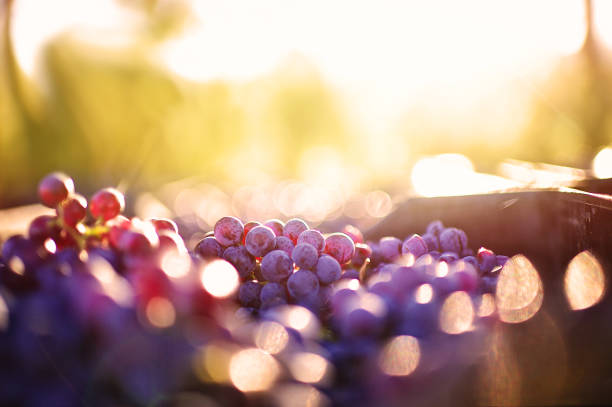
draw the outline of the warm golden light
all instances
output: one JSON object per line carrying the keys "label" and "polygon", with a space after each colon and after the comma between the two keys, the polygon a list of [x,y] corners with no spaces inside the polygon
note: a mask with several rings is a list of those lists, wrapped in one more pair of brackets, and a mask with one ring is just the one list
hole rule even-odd
{"label": "warm golden light", "polygon": [[21,259],[17,256],[13,256],[9,261],[8,264],[9,268],[15,273],[19,275],[23,275],[25,271],[25,265]]}
{"label": "warm golden light", "polygon": [[271,354],[277,354],[285,349],[289,340],[289,336],[286,329],[278,323],[271,321],[266,321],[258,325],[254,334],[255,335],[254,340],[257,347]]}
{"label": "warm golden light", "polygon": [[436,266],[436,270],[435,273],[436,277],[444,277],[448,275],[449,269],[448,265],[446,262],[442,261]]}
{"label": "warm golden light", "polygon": [[158,328],[166,328],[171,326],[175,323],[176,313],[174,307],[168,299],[161,297],[153,297],[147,304],[145,313],[150,324]]}
{"label": "warm golden light", "polygon": [[104,293],[112,299],[118,304],[124,306],[130,306],[133,301],[133,296],[132,287],[125,278],[116,273],[112,266],[105,260],[99,257],[90,257],[87,262],[93,276],[97,279],[101,286]]}
{"label": "warm golden light", "polygon": [[417,289],[415,293],[415,298],[416,302],[423,304],[429,303],[432,300],[433,296],[433,290],[431,285],[429,284],[421,284]]}
{"label": "warm golden light", "polygon": [[3,297],[0,294],[0,331],[4,331],[8,327],[9,319],[9,311],[8,306],[5,301]]}
{"label": "warm golden light", "polygon": [[395,337],[388,342],[382,351],[379,358],[379,366],[384,373],[391,376],[405,376],[411,374],[418,366],[420,359],[420,347],[417,339],[411,336],[404,335]]}
{"label": "warm golden light", "polygon": [[200,277],[203,286],[209,293],[215,297],[221,298],[226,297],[234,293],[238,287],[239,283],[239,277],[237,272],[233,266],[229,262],[222,260],[214,260],[206,265],[203,270]]}
{"label": "warm golden light", "polygon": [[230,347],[223,343],[212,343],[207,345],[199,351],[195,361],[195,371],[199,378],[204,381],[209,381],[211,380],[216,383],[230,383],[230,375],[229,368],[231,359],[234,353]]}
{"label": "warm golden light", "polygon": [[375,294],[369,293],[365,293],[360,296],[359,301],[359,307],[366,310],[373,315],[378,316],[383,316],[386,312],[387,308],[383,299],[379,296]]}
{"label": "warm golden light", "polygon": [[569,264],[566,271],[564,281],[565,294],[570,306],[574,310],[580,310],[588,308],[598,303],[603,296],[605,289],[605,276],[602,266],[592,253],[588,251],[583,251],[574,257]]}
{"label": "warm golden light", "polygon": [[189,273],[191,266],[191,260],[189,254],[170,250],[164,254],[161,260],[161,267],[165,274],[172,278],[178,279],[184,277]]}
{"label": "warm golden light", "polygon": [[594,174],[597,178],[612,178],[612,148],[606,147],[600,150],[593,160],[592,167]]}
{"label": "warm golden light", "polygon": [[481,296],[480,301],[477,311],[477,315],[480,317],[486,317],[492,315],[495,311],[495,300],[493,294],[486,293]]}
{"label": "warm golden light", "polygon": [[294,378],[298,381],[305,383],[309,383],[316,384],[322,382],[330,368],[329,362],[319,354],[304,352],[294,354],[289,363],[289,368]]}
{"label": "warm golden light", "polygon": [[284,384],[279,386],[275,386],[274,390],[271,395],[275,399],[277,407],[317,407],[330,406],[331,404],[324,394],[323,394],[314,387],[306,384],[291,383],[289,384]]}
{"label": "warm golden light", "polygon": [[455,292],[448,296],[444,302],[440,314],[439,321],[441,330],[449,334],[460,334],[466,332],[471,328],[474,315],[474,312],[471,300],[468,294],[462,291]]}
{"label": "warm golden light", "polygon": [[530,261],[525,257],[521,255],[516,255],[507,261],[500,273],[496,289],[496,304],[500,318],[503,322],[516,323],[523,322],[534,316],[541,307],[543,300],[543,288],[541,280],[537,271]]}
{"label": "warm golden light", "polygon": [[44,241],[44,246],[46,250],[50,253],[55,253],[57,249],[57,247],[55,241],[52,239],[49,238]]}
{"label": "warm golden light", "polygon": [[357,291],[360,287],[360,283],[358,279],[352,279],[348,281],[347,287],[350,289],[354,291]]}
{"label": "warm golden light", "polygon": [[249,348],[241,351],[232,356],[229,366],[230,379],[235,387],[244,392],[249,392],[264,391],[272,387],[280,372],[279,366],[276,360],[271,355],[266,352],[256,348]]}

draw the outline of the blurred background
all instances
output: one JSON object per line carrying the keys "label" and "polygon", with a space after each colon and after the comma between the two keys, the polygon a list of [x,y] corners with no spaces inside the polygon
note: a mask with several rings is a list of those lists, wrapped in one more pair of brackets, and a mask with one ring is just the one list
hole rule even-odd
{"label": "blurred background", "polygon": [[248,219],[300,216],[315,224],[342,214],[355,219],[385,217],[405,195],[430,196],[485,192],[534,184],[534,163],[545,163],[556,178],[611,177],[612,145],[612,3],[604,1],[520,1],[493,3],[485,0],[445,1],[312,1],[263,0],[258,2],[190,0],[5,0],[1,1],[0,98],[0,209],[35,202],[35,186],[44,174],[58,169],[72,175],[84,195],[111,184],[127,192],[138,215],[185,215],[194,211],[202,227],[231,212]]}

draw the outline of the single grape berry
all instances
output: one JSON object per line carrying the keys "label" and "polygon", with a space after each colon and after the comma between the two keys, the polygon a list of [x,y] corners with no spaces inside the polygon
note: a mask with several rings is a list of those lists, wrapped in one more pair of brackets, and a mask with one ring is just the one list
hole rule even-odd
{"label": "single grape berry", "polygon": [[204,259],[217,258],[222,258],[224,249],[214,236],[208,236],[198,242],[194,250],[196,254]]}
{"label": "single grape berry", "polygon": [[262,224],[259,222],[255,221],[251,221],[244,224],[244,228],[242,242],[241,242],[244,246],[246,239],[246,237],[250,231],[252,229],[257,226],[259,226]]}
{"label": "single grape berry", "polygon": [[440,247],[443,252],[452,252],[460,254],[463,248],[467,248],[467,238],[466,234],[462,230],[455,228],[445,228],[441,233],[439,237]]}
{"label": "single grape berry", "polygon": [[280,282],[287,278],[292,272],[294,267],[294,263],[287,253],[281,250],[273,250],[264,256],[261,262],[261,272],[263,276],[267,281],[276,282]]}
{"label": "single grape berry", "polygon": [[125,206],[125,200],[123,194],[115,188],[104,188],[95,193],[90,200],[90,211],[93,217],[97,219],[109,220],[115,217],[121,213]]}
{"label": "single grape berry", "polygon": [[170,230],[162,230],[158,232],[159,242],[159,246],[162,251],[177,251],[180,253],[187,253],[187,250],[183,240],[178,233]]}
{"label": "single grape berry", "polygon": [[214,225],[214,236],[221,245],[226,247],[239,244],[242,239],[244,228],[242,222],[238,219],[234,217],[223,217]]}
{"label": "single grape berry", "polygon": [[362,243],[364,242],[364,238],[362,232],[356,227],[352,225],[348,224],[342,229],[342,233],[344,233],[350,237],[356,244],[358,243]]}
{"label": "single grape berry", "polygon": [[223,254],[223,258],[233,265],[238,272],[239,276],[243,279],[247,278],[254,270],[256,266],[256,261],[250,254],[244,246],[231,246],[226,248]]}
{"label": "single grape berry", "polygon": [[178,228],[176,223],[172,220],[164,218],[152,218],[148,220],[154,225],[154,226],[157,232],[159,232],[163,230],[168,230],[173,232],[178,233]]}
{"label": "single grape berry", "polygon": [[297,240],[297,244],[306,243],[310,244],[316,249],[319,254],[323,253],[325,246],[325,239],[321,233],[317,230],[313,229],[310,229],[303,232],[299,235]]}
{"label": "single grape berry", "polygon": [[44,205],[52,208],[58,205],[70,195],[74,193],[74,183],[72,179],[64,173],[58,172],[54,172],[44,177],[39,184],[38,189],[38,193],[40,200]]}
{"label": "single grape berry", "polygon": [[497,258],[494,252],[488,249],[481,247],[478,251],[477,257],[479,264],[479,268],[481,273],[487,273],[491,271],[497,264]]}
{"label": "single grape berry", "polygon": [[372,250],[369,245],[361,243],[357,243],[355,246],[355,252],[351,260],[351,264],[356,267],[361,267],[372,254]]}
{"label": "single grape berry", "polygon": [[73,194],[61,203],[61,211],[62,221],[69,226],[73,227],[83,220],[84,220],[87,214],[87,201],[82,195],[78,194]]}
{"label": "single grape berry", "polygon": [[299,270],[290,275],[287,283],[287,287],[291,296],[297,300],[304,299],[310,296],[317,294],[319,289],[319,280],[315,274],[308,270]]}
{"label": "single grape berry", "polygon": [[55,224],[57,218],[53,216],[47,215],[41,215],[32,220],[29,226],[28,231],[28,235],[31,240],[39,243],[44,241],[48,238],[54,238],[58,236],[60,231],[60,227]]}
{"label": "single grape berry", "polygon": [[120,235],[118,243],[118,248],[125,253],[140,255],[150,252],[159,242],[152,241],[149,234],[134,230],[125,230]]}
{"label": "single grape berry", "polygon": [[120,215],[108,222],[107,225],[109,227],[108,236],[108,240],[111,246],[117,248],[119,247],[119,242],[121,237],[124,232],[130,229],[131,225],[131,221],[127,218]]}
{"label": "single grape berry", "polygon": [[443,224],[440,220],[434,220],[427,225],[426,232],[427,234],[431,234],[437,237],[439,237],[442,232],[445,228]]}
{"label": "single grape berry", "polygon": [[382,237],[379,242],[379,249],[382,253],[383,261],[389,263],[395,261],[400,255],[402,246],[402,242],[400,239],[393,237]]}
{"label": "single grape berry", "polygon": [[283,231],[285,224],[281,221],[277,219],[272,219],[265,222],[264,225],[270,227],[274,232],[276,236],[283,236]]}
{"label": "single grape berry", "polygon": [[322,255],[318,260],[315,268],[316,274],[322,284],[330,284],[340,278],[342,271],[341,267],[339,263],[334,257],[327,255]]}
{"label": "single grape berry", "polygon": [[428,252],[428,248],[427,244],[422,237],[417,234],[413,234],[412,236],[408,238],[403,242],[401,250],[403,255],[409,254],[409,253],[413,255],[415,259]]}
{"label": "single grape berry", "polygon": [[261,304],[260,296],[262,289],[262,285],[256,281],[247,281],[240,285],[238,295],[238,299],[242,306],[246,307],[259,308]]}
{"label": "single grape berry", "polygon": [[335,258],[340,264],[344,264],[351,260],[353,256],[355,251],[355,247],[354,243],[350,237],[343,233],[333,233],[328,236],[325,241],[325,253]]}
{"label": "single grape berry", "polygon": [[438,237],[433,234],[429,233],[427,233],[421,236],[424,241],[427,245],[428,251],[435,251],[439,250],[439,244]]}
{"label": "single grape berry", "polygon": [[301,269],[311,269],[317,264],[318,258],[318,253],[316,249],[311,245],[307,243],[303,243],[296,245],[292,252],[292,258],[295,263],[295,265]]}
{"label": "single grape berry", "polygon": [[282,299],[286,304],[286,291],[284,286],[278,283],[274,282],[268,282],[262,287],[260,294],[260,300],[262,304],[269,303],[277,299]]}
{"label": "single grape berry", "polygon": [[252,228],[246,235],[245,242],[245,246],[249,253],[256,257],[262,257],[270,251],[274,249],[275,243],[275,235],[271,228],[260,225]]}
{"label": "single grape berry", "polygon": [[283,231],[283,235],[291,239],[294,244],[296,244],[298,238],[301,233],[309,229],[308,225],[302,220],[297,218],[295,218],[288,221],[285,225]]}
{"label": "single grape berry", "polygon": [[275,249],[277,250],[281,250],[285,252],[290,256],[292,255],[292,252],[294,248],[295,247],[293,243],[288,237],[282,236],[276,236],[275,239]]}

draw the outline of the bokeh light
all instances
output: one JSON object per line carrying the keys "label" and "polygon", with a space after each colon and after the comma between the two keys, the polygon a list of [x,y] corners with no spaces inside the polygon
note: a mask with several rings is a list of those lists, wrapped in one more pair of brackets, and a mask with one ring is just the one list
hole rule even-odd
{"label": "bokeh light", "polygon": [[9,311],[8,306],[2,295],[0,295],[0,331],[4,331],[8,327],[9,319]]}
{"label": "bokeh light", "polygon": [[176,312],[173,305],[168,299],[161,297],[154,297],[148,301],[145,312],[148,321],[152,325],[158,328],[167,328],[174,324],[176,316]]}
{"label": "bokeh light", "polygon": [[280,372],[279,364],[270,354],[260,349],[254,348],[250,348],[240,351],[232,356],[229,367],[231,381],[236,388],[244,392],[249,392],[264,391],[270,388],[275,382]]}
{"label": "bokeh light", "polygon": [[272,395],[278,407],[323,407],[331,405],[329,399],[321,392],[314,387],[306,384],[289,383],[284,385],[275,386],[274,391]]}
{"label": "bokeh light", "polygon": [[474,315],[474,311],[471,298],[466,292],[459,291],[453,293],[446,298],[441,309],[439,319],[440,329],[449,334],[460,334],[466,332],[471,328]]}
{"label": "bokeh light", "polygon": [[530,261],[524,255],[516,255],[509,259],[505,264],[500,272],[496,289],[496,306],[501,320],[510,323],[518,323],[526,321],[534,316],[541,307],[543,300],[543,286],[538,272]]}
{"label": "bokeh light", "polygon": [[257,327],[254,331],[254,340],[257,347],[271,354],[277,354],[285,349],[289,341],[289,336],[286,329],[281,324],[271,321],[265,321],[260,324]]}
{"label": "bokeh light", "polygon": [[293,354],[289,362],[289,368],[293,376],[296,380],[304,383],[319,384],[325,380],[330,371],[330,364],[325,358],[315,353],[303,352],[300,352]]}
{"label": "bokeh light", "polygon": [[235,268],[229,263],[223,260],[214,260],[204,266],[200,276],[200,279],[204,288],[212,295],[219,298],[227,297],[237,290],[239,283],[239,277]]}
{"label": "bokeh light", "polygon": [[606,147],[599,151],[593,160],[592,167],[594,174],[597,178],[612,178],[612,148]]}
{"label": "bokeh light", "polygon": [[432,300],[433,296],[433,289],[431,285],[429,284],[421,284],[417,289],[415,293],[415,299],[417,303],[423,304],[428,303]]}
{"label": "bokeh light", "polygon": [[480,298],[480,301],[477,310],[477,315],[480,317],[486,317],[492,315],[495,311],[495,299],[493,295],[488,293],[484,293]]}
{"label": "bokeh light", "polygon": [[417,339],[411,336],[404,335],[394,337],[386,344],[381,353],[379,359],[379,366],[385,374],[392,376],[406,376],[412,373],[417,367],[420,361],[420,347]]}
{"label": "bokeh light", "polygon": [[189,254],[180,252],[174,250],[170,250],[163,254],[161,261],[161,267],[165,274],[172,278],[178,279],[186,276],[189,272],[191,268],[191,259]]}
{"label": "bokeh light", "polygon": [[564,280],[564,284],[565,294],[570,306],[574,310],[581,310],[591,307],[599,302],[603,296],[606,288],[606,284],[604,271],[600,263],[594,255],[588,251],[583,251],[575,256],[570,262],[565,273]]}

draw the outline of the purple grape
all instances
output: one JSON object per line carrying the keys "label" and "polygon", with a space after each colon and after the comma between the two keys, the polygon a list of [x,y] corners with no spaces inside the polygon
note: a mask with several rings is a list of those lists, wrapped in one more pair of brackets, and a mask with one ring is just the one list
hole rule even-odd
{"label": "purple grape", "polygon": [[409,253],[413,255],[415,259],[428,252],[428,248],[427,244],[423,238],[417,234],[413,234],[413,235],[405,240],[402,245],[401,251],[403,255],[409,254]]}
{"label": "purple grape", "polygon": [[247,281],[240,285],[238,295],[238,299],[241,304],[245,307],[259,308],[260,304],[261,306],[260,296],[262,289],[262,285],[256,281]]}
{"label": "purple grape", "polygon": [[448,263],[451,263],[457,261],[459,258],[458,254],[454,252],[445,252],[441,254],[438,259],[440,261],[444,261]]}
{"label": "purple grape", "polygon": [[474,270],[479,270],[480,267],[477,259],[473,256],[467,256],[462,258],[462,260],[466,263],[470,264],[471,265],[476,269]]}
{"label": "purple grape", "polygon": [[379,316],[375,315],[363,308],[356,308],[347,315],[341,322],[341,332],[344,338],[367,337],[375,337],[380,334],[384,326],[384,319]]}
{"label": "purple grape", "polygon": [[464,291],[470,294],[474,293],[478,287],[479,283],[478,275],[474,269],[470,268],[468,269],[461,270],[452,274],[451,277],[455,280],[459,290]]}
{"label": "purple grape", "polygon": [[217,222],[214,227],[214,236],[221,245],[225,247],[240,244],[243,236],[244,227],[241,221],[237,218],[228,216],[220,219]]}
{"label": "purple grape", "polygon": [[282,299],[286,304],[286,291],[284,286],[278,283],[272,282],[268,282],[262,287],[260,294],[260,300],[262,304],[271,302],[276,299]]}
{"label": "purple grape", "polygon": [[442,251],[447,252],[452,252],[460,254],[463,248],[467,248],[467,238],[466,234],[462,230],[455,228],[445,228],[440,235],[439,240]]}
{"label": "purple grape", "polygon": [[463,249],[460,254],[460,257],[474,256],[475,254],[474,250],[470,248],[463,248]]}
{"label": "purple grape", "polygon": [[481,247],[478,251],[477,257],[479,262],[479,268],[481,273],[487,273],[491,271],[497,264],[497,258],[494,252],[488,249]]}
{"label": "purple grape", "polygon": [[361,243],[357,243],[355,246],[355,252],[351,260],[351,264],[356,267],[361,267],[372,254],[372,249],[366,244]]}
{"label": "purple grape", "polygon": [[443,230],[445,229],[443,223],[439,220],[435,220],[431,222],[427,226],[426,230],[426,234],[431,234],[437,237],[439,237]]}
{"label": "purple grape", "polygon": [[341,267],[337,260],[333,257],[328,255],[322,255],[318,260],[316,266],[316,274],[322,284],[329,284],[339,279],[341,275],[342,271]]}
{"label": "purple grape", "polygon": [[342,233],[346,234],[353,240],[355,244],[364,242],[364,239],[363,234],[360,229],[352,225],[348,224],[342,229]]}
{"label": "purple grape", "polygon": [[310,244],[316,249],[319,254],[322,254],[325,248],[325,239],[321,233],[317,230],[313,229],[309,229],[304,231],[299,235],[297,240],[297,244],[306,243]]}
{"label": "purple grape", "polygon": [[290,256],[291,256],[294,248],[294,244],[293,243],[288,237],[282,236],[276,236],[275,239],[275,249],[277,250],[281,250],[285,252]]}
{"label": "purple grape", "polygon": [[435,251],[439,250],[439,246],[438,237],[435,235],[431,233],[427,233],[420,237],[422,237],[422,238],[425,242],[429,251]]}
{"label": "purple grape", "polygon": [[208,236],[201,240],[196,246],[194,250],[197,255],[204,259],[217,258],[222,258],[224,250],[220,243],[216,239],[214,236]]}
{"label": "purple grape", "polygon": [[318,256],[317,250],[311,245],[307,243],[302,243],[297,245],[296,245],[292,252],[292,258],[295,263],[295,265],[301,269],[311,269],[317,264]]}
{"label": "purple grape", "polygon": [[319,288],[319,281],[316,275],[312,272],[308,270],[298,270],[289,277],[287,283],[287,287],[291,296],[297,300],[306,298],[309,296],[317,295]]}
{"label": "purple grape", "polygon": [[352,259],[355,251],[355,245],[351,238],[343,233],[333,233],[328,236],[325,241],[325,253],[335,258],[340,264],[344,264],[348,262]]}
{"label": "purple grape", "polygon": [[287,253],[281,250],[273,250],[264,256],[261,262],[261,272],[263,276],[267,281],[276,282],[280,282],[287,278],[292,272],[294,267],[294,263]]}
{"label": "purple grape", "polygon": [[252,229],[257,226],[261,226],[261,223],[256,221],[251,221],[244,224],[244,228],[242,242],[243,246],[245,243],[246,237],[250,231]]}
{"label": "purple grape", "polygon": [[340,277],[340,279],[359,279],[360,277],[360,271],[354,268],[350,268],[343,271]]}
{"label": "purple grape", "polygon": [[285,224],[281,221],[277,219],[272,219],[265,222],[264,225],[270,227],[274,232],[276,237],[283,236],[283,231]]}
{"label": "purple grape", "polygon": [[396,260],[400,255],[401,250],[402,246],[402,242],[400,239],[393,237],[382,237],[379,242],[379,248],[382,254],[383,261],[390,263]]}
{"label": "purple grape", "polygon": [[308,225],[302,220],[297,218],[295,218],[288,221],[285,225],[283,231],[283,236],[289,237],[295,245],[300,234],[305,231],[309,229]]}
{"label": "purple grape", "polygon": [[55,172],[48,175],[42,179],[38,187],[38,193],[40,200],[44,205],[52,208],[58,205],[70,195],[74,193],[74,183],[72,179],[65,174],[59,172]]}
{"label": "purple grape", "polygon": [[502,266],[502,268],[509,259],[509,257],[504,255],[497,255],[496,257],[496,261],[498,266]]}
{"label": "purple grape", "polygon": [[226,248],[223,254],[223,258],[233,265],[238,272],[239,276],[243,279],[247,278],[255,269],[256,265],[256,261],[250,254],[244,246],[231,246]]}
{"label": "purple grape", "polygon": [[274,249],[275,243],[275,235],[271,228],[264,226],[254,226],[247,234],[245,240],[245,246],[249,253],[256,257],[262,257],[270,251]]}
{"label": "purple grape", "polygon": [[379,243],[369,242],[366,244],[370,247],[372,252],[370,256],[370,263],[372,267],[375,267],[384,261],[382,253],[378,244]]}

